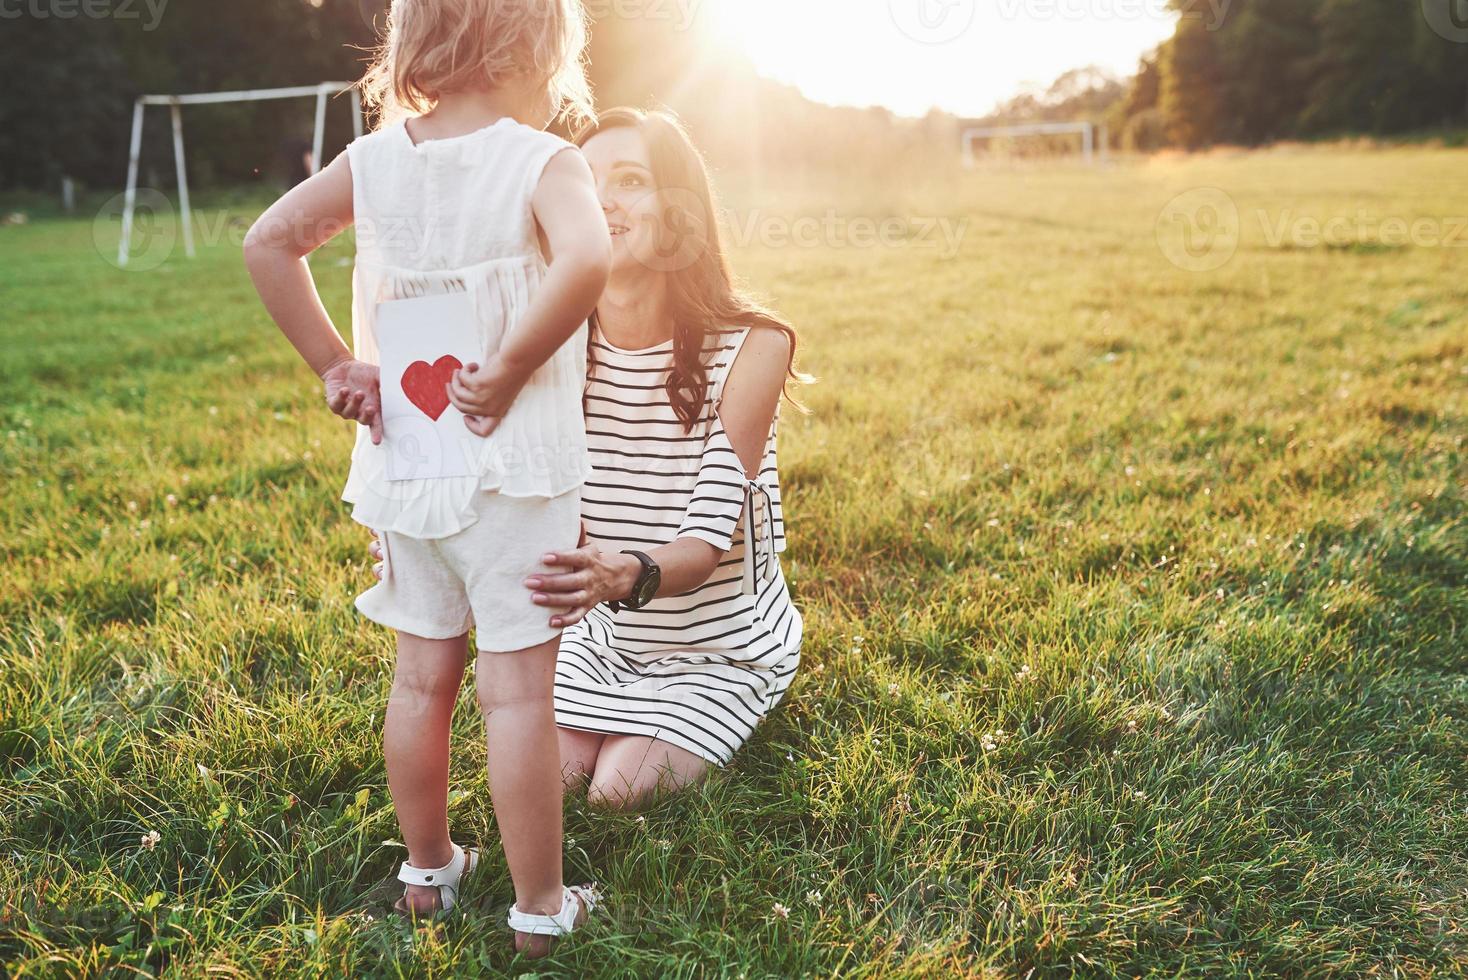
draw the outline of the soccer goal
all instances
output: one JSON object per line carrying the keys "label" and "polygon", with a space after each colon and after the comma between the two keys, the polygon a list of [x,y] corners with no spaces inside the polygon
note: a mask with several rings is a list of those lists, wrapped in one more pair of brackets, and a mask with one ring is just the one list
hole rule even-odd
{"label": "soccer goal", "polygon": [[316,106],[312,166],[318,171],[321,165],[328,99],[343,92],[350,92],[354,134],[359,137],[363,134],[363,120],[360,93],[351,82],[324,82],[316,85],[285,88],[183,95],[145,95],[137,99],[134,109],[118,265],[128,265],[133,225],[145,111],[148,106],[169,106],[171,114],[172,131],[183,234],[186,256],[193,258],[195,254],[186,167],[181,107],[186,106],[289,99],[315,98]]}
{"label": "soccer goal", "polygon": [[1000,138],[1013,139],[1038,136],[1080,135],[1083,161],[1088,167],[1096,162],[1098,144],[1102,163],[1107,157],[1107,131],[1104,125],[1098,126],[1090,122],[1056,122],[970,128],[963,130],[962,139],[963,162],[966,168],[972,169],[978,165],[978,157],[974,150],[976,141]]}

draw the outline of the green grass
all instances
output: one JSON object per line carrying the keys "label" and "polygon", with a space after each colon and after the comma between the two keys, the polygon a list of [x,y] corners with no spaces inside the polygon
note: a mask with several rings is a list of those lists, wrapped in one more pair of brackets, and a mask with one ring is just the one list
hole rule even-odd
{"label": "green grass", "polygon": [[[780,450],[792,539],[785,565],[807,619],[804,669],[790,696],[729,770],[638,818],[568,804],[569,874],[607,885],[610,913],[540,966],[512,959],[502,921],[511,893],[497,854],[447,935],[434,939],[375,918],[401,856],[378,744],[392,661],[391,638],[356,615],[350,601],[369,579],[364,536],[337,500],[351,437],[264,317],[228,241],[148,272],[121,273],[97,255],[90,220],[0,228],[0,468],[5,490],[0,545],[0,960],[9,976],[157,973],[623,976],[1407,975],[1468,973],[1468,538],[1464,515],[1468,319],[1461,247],[1382,244],[1373,221],[1468,216],[1461,152],[1417,148],[1356,153],[1313,149],[1132,164],[1104,172],[1017,170],[913,180],[727,181],[736,218],[919,216],[969,220],[961,250],[744,242],[737,266],[801,328],[811,416],[785,411]],[[1245,218],[1240,251],[1217,271],[1188,273],[1165,259],[1154,232],[1174,195],[1203,186],[1225,189]],[[453,831],[496,850],[472,690],[456,718]],[[1351,236],[1328,247],[1271,245],[1261,230],[1284,216],[1351,217]],[[315,263],[330,307],[345,318],[350,284],[337,247]]]}

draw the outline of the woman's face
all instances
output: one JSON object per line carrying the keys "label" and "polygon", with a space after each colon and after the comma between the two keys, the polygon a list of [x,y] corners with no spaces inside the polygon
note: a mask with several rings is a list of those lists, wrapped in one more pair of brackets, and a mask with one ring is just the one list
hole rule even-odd
{"label": "woman's face", "polygon": [[613,275],[639,267],[655,270],[660,268],[659,250],[662,231],[659,215],[660,199],[644,139],[636,129],[629,127],[616,127],[597,134],[585,143],[583,152],[591,167],[612,238]]}

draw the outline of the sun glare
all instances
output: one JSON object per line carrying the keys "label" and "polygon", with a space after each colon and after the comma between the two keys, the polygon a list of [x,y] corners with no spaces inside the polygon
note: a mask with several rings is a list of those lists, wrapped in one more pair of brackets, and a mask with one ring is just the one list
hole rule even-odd
{"label": "sun glare", "polygon": [[747,58],[761,75],[799,87],[809,98],[837,105],[884,105],[902,114],[920,115],[935,107],[962,115],[981,115],[1025,87],[1042,87],[1070,69],[1095,65],[1123,76],[1134,71],[1139,57],[1170,34],[1176,17],[1162,4],[1079,3],[1074,0],[840,0],[703,0],[697,9],[701,32],[718,48]]}

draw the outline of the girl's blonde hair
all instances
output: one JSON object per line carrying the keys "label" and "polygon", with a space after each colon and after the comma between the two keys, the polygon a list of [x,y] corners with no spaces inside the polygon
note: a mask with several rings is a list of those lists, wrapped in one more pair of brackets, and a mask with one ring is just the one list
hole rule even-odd
{"label": "girl's blonde hair", "polygon": [[594,116],[586,63],[587,23],[581,0],[392,0],[385,35],[361,84],[367,104],[381,127],[407,115],[420,115],[432,109],[442,93],[482,86],[495,87],[526,76],[545,83],[553,105],[574,126]]}

